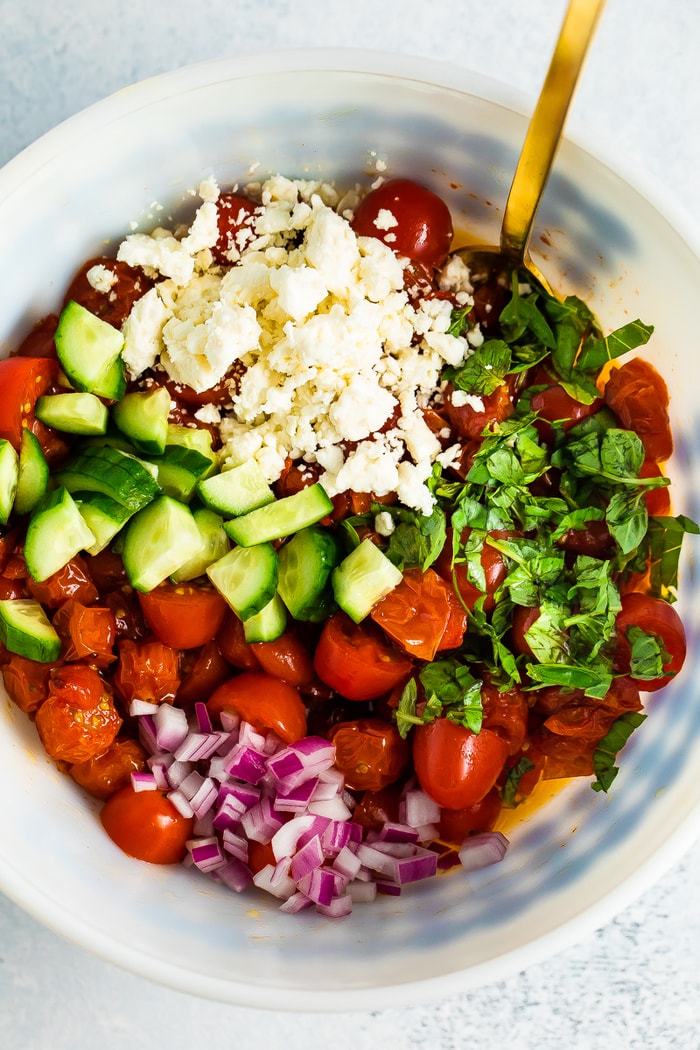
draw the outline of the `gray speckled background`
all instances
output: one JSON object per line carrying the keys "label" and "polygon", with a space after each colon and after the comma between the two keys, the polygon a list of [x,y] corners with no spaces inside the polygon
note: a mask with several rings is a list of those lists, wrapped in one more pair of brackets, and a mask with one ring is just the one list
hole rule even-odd
{"label": "gray speckled background", "polygon": [[[337,1016],[261,1012],[201,1001],[128,975],[68,944],[0,896],[0,1046],[5,1050],[138,1050],[154,1047],[227,1046],[309,1050],[328,1045],[356,1050],[390,1045],[393,1050],[433,1050],[473,1046],[481,1050],[591,1050],[606,1046],[628,1050],[700,1049],[700,843],[657,884],[606,926],[576,946],[511,978],[448,1001],[383,1012]],[[0,0],[0,164],[56,123],[122,85],[193,61],[268,48],[324,45],[369,47],[443,59],[505,80],[535,97],[564,8],[564,0],[453,0],[449,3],[412,0],[327,0],[323,5],[299,0],[209,0],[204,5],[176,0],[115,0],[100,4],[76,0]],[[573,107],[571,126],[596,136],[639,169],[664,184],[677,203],[694,217],[700,213],[700,81],[696,72],[700,41],[700,9],[696,0],[609,0]]]}

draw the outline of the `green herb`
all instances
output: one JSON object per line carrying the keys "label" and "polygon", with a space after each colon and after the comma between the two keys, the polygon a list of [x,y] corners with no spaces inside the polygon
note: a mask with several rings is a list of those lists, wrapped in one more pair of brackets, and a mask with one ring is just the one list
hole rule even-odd
{"label": "green herb", "polygon": [[477,396],[485,396],[494,392],[503,382],[511,367],[511,349],[503,340],[488,340],[467,357],[464,363],[458,368],[445,370],[444,378],[451,380],[456,388]]}
{"label": "green herb", "polygon": [[649,517],[647,543],[643,553],[644,559],[650,556],[650,590],[653,595],[664,598],[671,602],[675,602],[678,583],[678,567],[683,538],[685,534],[700,534],[700,525],[683,515],[673,517]]}
{"label": "green herb", "polygon": [[524,755],[508,772],[502,791],[502,800],[504,805],[513,808],[518,805],[518,789],[523,776],[535,768],[534,763]]}
{"label": "green herb", "polygon": [[593,755],[593,764],[596,780],[592,785],[594,790],[607,792],[616,777],[619,770],[614,764],[618,752],[622,749],[632,733],[647,718],[644,714],[637,712],[628,712],[615,720],[605,737],[600,741]]}
{"label": "green herb", "polygon": [[[434,717],[441,715],[478,733],[482,725],[481,681],[475,678],[469,669],[456,658],[437,660],[427,664],[422,668],[419,677],[425,692],[428,705],[438,702],[441,710]],[[429,712],[432,717],[435,710],[434,705]]]}

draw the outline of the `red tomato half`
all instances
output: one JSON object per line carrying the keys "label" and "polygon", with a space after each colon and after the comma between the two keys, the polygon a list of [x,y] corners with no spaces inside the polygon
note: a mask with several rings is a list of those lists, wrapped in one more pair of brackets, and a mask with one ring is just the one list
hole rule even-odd
{"label": "red tomato half", "polygon": [[307,647],[293,631],[287,630],[275,641],[253,643],[251,647],[263,671],[297,687],[307,685],[311,682],[314,676],[313,660]]}
{"label": "red tomato half", "polygon": [[385,597],[378,602],[369,615],[383,630],[407,652],[423,660],[430,661],[434,658],[447,628],[451,612],[449,585],[431,568],[423,572],[419,569],[409,569],[404,572],[402,581]]}
{"label": "red tomato half", "polygon": [[491,393],[462,404],[457,396],[460,392],[455,390],[449,383],[446,391],[445,410],[450,423],[456,432],[464,439],[476,439],[481,438],[486,428],[503,421],[511,416],[514,410],[514,403],[511,389],[507,382],[503,382]]}
{"label": "red tomato half", "polygon": [[12,357],[0,360],[0,438],[6,439],[19,451],[23,429],[27,428],[36,433],[45,428],[35,419],[34,410],[37,399],[48,391],[58,379],[59,371],[57,361],[53,359],[34,357]]}
{"label": "red tomato half", "polygon": [[73,765],[70,770],[70,776],[85,790],[95,797],[104,800],[130,784],[131,773],[146,769],[146,753],[137,741],[130,739],[116,739],[103,753],[91,759]]}
{"label": "red tomato half", "polygon": [[408,179],[396,179],[384,183],[367,194],[357,207],[352,224],[355,234],[380,239],[398,255],[435,267],[441,266],[446,259],[452,242],[453,230],[450,212],[443,200],[426,188]]}
{"label": "red tomato half", "polygon": [[684,626],[674,607],[664,600],[639,592],[630,592],[622,596],[622,608],[617,617],[617,642],[616,669],[624,673],[629,672],[630,646],[626,636],[627,629],[635,625],[645,632],[658,638],[663,648],[670,657],[664,665],[664,675],[650,681],[639,679],[632,679],[642,691],[655,691],[668,684],[681,669],[685,660],[686,652],[686,639]]}
{"label": "red tomato half", "polygon": [[413,665],[411,658],[391,644],[376,625],[367,621],[357,626],[343,611],[333,615],[324,626],[314,655],[314,666],[319,679],[349,700],[365,701],[385,695],[408,678]]}
{"label": "red tomato half", "polygon": [[400,777],[407,765],[409,757],[409,745],[400,735],[396,725],[374,718],[337,723],[328,734],[336,749],[335,765],[344,774],[346,786],[352,790],[363,790],[378,791],[393,783]]}
{"label": "red tomato half", "polygon": [[508,755],[508,743],[497,733],[483,727],[478,734],[443,717],[432,723],[418,726],[413,732],[413,756],[416,774],[421,787],[441,807],[448,809],[462,809],[480,802],[495,785]]}
{"label": "red tomato half", "polygon": [[439,821],[440,839],[458,846],[462,844],[469,834],[490,830],[494,827],[501,810],[501,795],[497,789],[493,788],[486,794],[482,800],[472,805],[459,809],[442,809]]}
{"label": "red tomato half", "polygon": [[73,763],[86,761],[102,753],[115,739],[122,723],[106,685],[96,670],[81,664],[73,664],[54,669],[50,675],[48,696],[37,712],[36,725],[42,743],[48,755],[55,760]]}
{"label": "red tomato half", "polygon": [[193,819],[182,816],[169,799],[159,791],[136,791],[129,785],[124,787],[111,796],[101,811],[100,818],[103,826],[108,835],[123,852],[136,859],[156,864],[173,864],[181,862],[185,855],[187,841],[192,835]]}
{"label": "red tomato half", "polygon": [[604,393],[605,401],[618,417],[623,427],[634,430],[643,442],[648,457],[658,462],[663,462],[669,458],[673,450],[673,442],[668,413],[669,396],[665,382],[652,365],[640,358],[636,358],[611,371]]}
{"label": "red tomato half", "polygon": [[306,711],[298,690],[291,685],[268,674],[253,672],[243,672],[217,688],[206,704],[211,715],[218,716],[224,711],[234,713],[260,731],[272,731],[287,744],[305,737],[307,729]]}
{"label": "red tomato half", "polygon": [[139,593],[138,598],[144,617],[158,640],[177,649],[187,649],[203,646],[213,639],[222,623],[228,607],[221,595],[211,587],[185,583],[175,585],[166,582],[147,593]]}

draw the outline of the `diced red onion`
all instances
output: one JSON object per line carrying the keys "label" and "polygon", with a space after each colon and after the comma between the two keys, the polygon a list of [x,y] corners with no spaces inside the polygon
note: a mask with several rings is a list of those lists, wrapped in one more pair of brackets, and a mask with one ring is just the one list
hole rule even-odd
{"label": "diced red onion", "polygon": [[157,708],[153,717],[156,730],[156,742],[158,750],[166,750],[175,753],[175,757],[179,758],[176,752],[178,748],[188,736],[189,730],[186,712],[182,709],[162,702]]}
{"label": "diced red onion", "polygon": [[348,820],[352,815],[349,809],[340,797],[336,795],[333,799],[318,801],[312,800],[308,806],[308,811],[316,815],[327,817],[332,820],[341,821]]}
{"label": "diced red onion", "polygon": [[485,832],[468,837],[458,851],[460,862],[465,871],[472,871],[480,869],[501,861],[505,855],[509,845],[508,839],[501,832]]}
{"label": "diced red onion", "polygon": [[131,779],[131,784],[135,792],[157,790],[158,784],[153,772],[139,771],[132,771],[130,775]]}
{"label": "diced red onion", "polygon": [[323,832],[321,840],[325,855],[332,857],[336,855],[343,849],[347,849],[348,845],[351,841],[352,831],[352,826],[350,821],[344,821],[332,820]]}
{"label": "diced red onion", "polygon": [[227,711],[222,711],[219,716],[219,719],[223,730],[229,733],[237,730],[241,723],[240,717],[235,713]]}
{"label": "diced red onion", "polygon": [[440,833],[439,825],[435,824],[428,824],[426,825],[420,825],[415,829],[418,834],[418,842],[430,842],[439,837]]}
{"label": "diced red onion", "polygon": [[288,873],[292,858],[284,858],[274,866],[270,864],[266,865],[253,875],[253,881],[255,885],[280,898],[289,898],[297,889],[296,885]]}
{"label": "diced red onion", "polygon": [[224,866],[226,859],[217,837],[193,840],[187,844],[194,864],[202,871],[207,872]]}
{"label": "diced red onion", "polygon": [[320,737],[312,736],[304,738],[290,745],[269,758],[268,767],[277,780],[280,788],[284,791],[294,787],[306,780],[316,776],[333,765],[335,757],[335,748],[330,742]]}
{"label": "diced red onion", "polygon": [[357,848],[357,855],[363,865],[391,879],[394,878],[396,870],[396,859],[373,847],[362,842]]}
{"label": "diced red onion", "polygon": [[153,754],[160,750],[157,743],[156,736],[156,726],[152,715],[141,715],[138,720],[138,729],[139,741],[147,752]]}
{"label": "diced red onion", "polygon": [[307,896],[300,891],[296,891],[282,903],[279,910],[288,914],[295,914],[313,905],[313,901]]}
{"label": "diced red onion", "polygon": [[277,791],[275,794],[275,807],[278,811],[283,812],[302,813],[306,811],[309,802],[318,784],[318,779],[314,778],[286,791]]}
{"label": "diced red onion", "polygon": [[257,751],[261,754],[265,754],[265,749],[267,742],[266,735],[256,730],[248,722],[241,722],[239,726],[239,741],[240,743]]}
{"label": "diced red onion", "polygon": [[253,879],[252,874],[246,864],[234,856],[229,859],[224,865],[216,869],[213,873],[217,879],[221,880],[228,887],[236,892],[241,892],[247,888],[251,883]]}
{"label": "diced red onion", "polygon": [[195,815],[193,830],[194,836],[205,838],[212,837],[216,832],[213,822],[213,811],[210,809],[200,816]]}
{"label": "diced red onion", "polygon": [[270,842],[276,831],[282,826],[283,818],[275,811],[269,798],[263,797],[252,807],[245,812],[241,819],[241,824],[248,838],[264,844]]}
{"label": "diced red onion", "polygon": [[414,856],[397,859],[396,864],[396,880],[399,884],[403,885],[435,876],[437,871],[437,855],[431,851],[419,849]]}
{"label": "diced red onion", "polygon": [[166,791],[172,786],[169,781],[167,774],[167,770],[165,766],[159,762],[155,762],[150,766],[158,790]]}
{"label": "diced red onion", "polygon": [[205,703],[201,702],[196,702],[194,706],[195,716],[199,732],[206,734],[213,732],[213,726],[209,712]]}
{"label": "diced red onion", "polygon": [[285,823],[276,831],[271,840],[271,846],[275,859],[279,860],[286,856],[291,856],[298,850],[301,837],[315,827],[315,818],[311,815],[307,814],[302,816],[295,817]]}
{"label": "diced red onion", "polygon": [[440,818],[440,806],[424,792],[416,788],[405,792],[405,796],[400,805],[399,812],[399,820],[411,827],[418,828],[424,825],[438,823]]}
{"label": "diced red onion", "polygon": [[375,882],[376,892],[384,895],[399,896],[401,893],[401,886],[394,881],[382,879]]}
{"label": "diced red onion", "polygon": [[135,697],[129,704],[128,712],[131,717],[152,716],[156,709],[155,705],[152,703]]}
{"label": "diced red onion", "polygon": [[248,864],[248,841],[242,836],[237,834],[229,828],[225,828],[222,833],[222,844],[225,851],[245,864]]}
{"label": "diced red onion", "polygon": [[254,785],[259,784],[263,779],[267,771],[266,757],[246,744],[239,741],[225,757],[223,767],[224,773]]}
{"label": "diced red onion", "polygon": [[192,771],[192,764],[188,762],[182,762],[173,760],[167,768],[167,773],[168,781],[172,788],[178,788],[182,782]]}
{"label": "diced red onion", "polygon": [[346,845],[337,854],[333,862],[333,869],[348,879],[355,879],[361,867],[361,862],[356,853],[353,853]]}
{"label": "diced red onion", "polygon": [[316,868],[298,881],[298,888],[309,897],[316,904],[329,905],[337,891],[336,875],[330,870],[326,868]]}
{"label": "diced red onion", "polygon": [[193,817],[194,815],[192,808],[189,802],[182,792],[178,788],[169,792],[167,796],[172,803],[181,815],[187,818]]}
{"label": "diced red onion", "polygon": [[420,840],[416,829],[404,824],[393,822],[386,822],[381,829],[371,830],[366,837],[366,841],[373,844],[379,842],[402,843],[416,843]]}
{"label": "diced red onion", "polygon": [[189,732],[177,747],[174,752],[176,760],[197,762],[212,757],[220,743],[221,739],[217,733],[201,733]]}
{"label": "diced red onion", "polygon": [[376,899],[377,891],[376,882],[368,881],[353,880],[348,884],[347,891],[353,903],[370,903]]}
{"label": "diced red onion", "polygon": [[352,910],[352,898],[346,893],[332,899],[327,905],[317,904],[316,908],[317,912],[331,918],[342,918],[350,914]]}
{"label": "diced red onion", "polygon": [[294,855],[291,860],[290,873],[293,879],[297,882],[316,868],[320,867],[323,863],[325,858],[321,843],[320,837],[316,835],[299,850]]}

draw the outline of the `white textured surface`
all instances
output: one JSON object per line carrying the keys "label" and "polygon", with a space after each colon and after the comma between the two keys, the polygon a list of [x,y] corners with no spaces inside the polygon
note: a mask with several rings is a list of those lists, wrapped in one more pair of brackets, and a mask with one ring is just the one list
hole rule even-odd
{"label": "white textured surface", "polygon": [[[339,1047],[449,1048],[454,1047],[579,1050],[602,1046],[693,1050],[700,1047],[700,898],[697,875],[700,848],[697,844],[682,862],[616,920],[583,943],[518,976],[438,1005],[418,1005],[409,1010],[338,1017],[265,1013],[202,1002],[124,974],[55,937],[6,900],[0,898],[0,1046],[5,1050],[46,1050],[205,1045],[302,1048]],[[323,45],[372,47],[443,59],[492,75],[534,95],[540,84],[564,6],[563,0],[489,0],[451,0],[450,4],[397,0],[356,0],[350,5],[328,0],[323,6],[295,0],[211,0],[205,5],[159,0],[142,5],[122,0],[99,6],[71,0],[54,5],[40,0],[0,1],[0,162],[4,162],[49,127],[104,95],[135,80],[192,61],[266,48]],[[609,0],[574,105],[571,123],[613,145],[619,153],[666,185],[679,204],[696,216],[700,213],[700,136],[696,133],[700,88],[696,72],[700,25],[696,0]]]}

